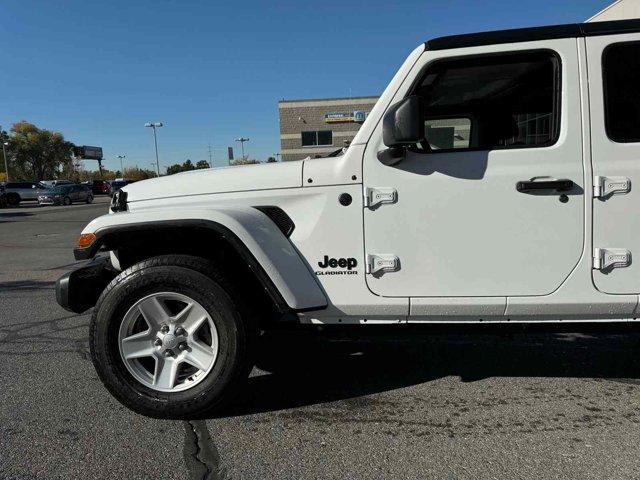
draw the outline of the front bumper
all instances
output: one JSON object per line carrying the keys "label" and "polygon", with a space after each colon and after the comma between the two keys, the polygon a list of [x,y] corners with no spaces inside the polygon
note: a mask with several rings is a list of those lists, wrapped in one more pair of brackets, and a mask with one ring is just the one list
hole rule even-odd
{"label": "front bumper", "polygon": [[39,197],[37,202],[41,205],[61,205],[61,200],[50,197]]}
{"label": "front bumper", "polygon": [[57,280],[55,289],[57,303],[67,310],[76,313],[81,313],[94,306],[102,292],[109,283],[119,273],[112,267],[109,257],[104,256],[97,257],[91,262],[82,267],[65,274]]}

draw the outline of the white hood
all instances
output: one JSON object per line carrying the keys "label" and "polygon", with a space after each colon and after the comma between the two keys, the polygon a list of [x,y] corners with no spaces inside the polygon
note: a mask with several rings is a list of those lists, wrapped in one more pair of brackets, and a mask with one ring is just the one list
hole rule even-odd
{"label": "white hood", "polygon": [[127,193],[129,201],[133,201],[213,193],[222,193],[296,187],[302,187],[302,175],[303,161],[289,161],[282,162],[195,170],[142,181],[131,184],[123,188]]}

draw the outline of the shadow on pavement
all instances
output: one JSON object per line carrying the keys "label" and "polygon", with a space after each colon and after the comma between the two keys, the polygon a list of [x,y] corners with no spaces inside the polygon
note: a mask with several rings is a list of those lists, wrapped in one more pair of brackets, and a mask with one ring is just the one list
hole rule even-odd
{"label": "shadow on pavement", "polygon": [[23,212],[0,212],[0,218],[21,217],[29,216],[33,216],[34,214],[35,213]]}
{"label": "shadow on pavement", "polygon": [[273,372],[250,378],[246,391],[235,406],[223,414],[232,416],[274,411],[357,397],[425,383],[448,376],[457,376],[465,383],[493,377],[555,377],[602,378],[640,385],[640,359],[638,355],[640,333],[621,334],[517,334],[512,336],[451,334],[419,335],[412,338],[393,336],[367,341],[334,341],[328,340],[304,342],[263,349],[257,363],[262,368]]}
{"label": "shadow on pavement", "polygon": [[33,216],[34,214],[35,213],[21,212],[0,212],[0,223],[11,223],[15,221],[14,218]]}
{"label": "shadow on pavement", "polygon": [[31,291],[47,289],[51,289],[55,285],[55,281],[47,281],[27,280],[22,281],[18,281],[0,282],[0,292],[15,291]]}

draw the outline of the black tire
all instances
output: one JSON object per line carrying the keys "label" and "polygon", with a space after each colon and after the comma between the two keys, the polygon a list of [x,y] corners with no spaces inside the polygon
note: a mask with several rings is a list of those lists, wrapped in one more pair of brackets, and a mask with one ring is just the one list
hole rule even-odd
{"label": "black tire", "polygon": [[68,206],[72,204],[71,198],[67,196],[66,195],[63,199],[63,205]]}
{"label": "black tire", "polygon": [[92,195],[88,195],[86,201],[87,204],[91,204],[93,201],[93,197]]}
{"label": "black tire", "polygon": [[[257,331],[249,314],[243,308],[232,288],[216,270],[212,263],[202,258],[180,255],[167,255],[152,258],[141,262],[120,273],[107,287],[101,295],[94,309],[90,330],[90,345],[92,360],[98,375],[108,390],[124,405],[141,414],[158,418],[188,419],[202,418],[219,410],[233,400],[246,380],[253,365],[251,356]],[[118,331],[124,315],[132,305],[140,299],[155,292],[174,292],[186,295],[200,303],[210,315],[217,329],[219,338],[219,351],[213,368],[201,382],[187,390],[176,392],[160,392],[149,388],[136,380],[129,372],[120,357],[118,341]]]}

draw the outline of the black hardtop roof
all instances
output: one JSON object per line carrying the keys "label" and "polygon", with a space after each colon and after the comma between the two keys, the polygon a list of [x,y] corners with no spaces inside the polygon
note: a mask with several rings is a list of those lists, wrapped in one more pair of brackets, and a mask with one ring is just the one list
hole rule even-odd
{"label": "black hardtop roof", "polygon": [[628,33],[640,32],[640,19],[632,19],[628,20],[621,20],[601,22],[568,24],[515,29],[456,35],[436,38],[425,42],[425,49],[430,50],[439,50],[497,44],[511,43],[552,39],[581,37]]}

